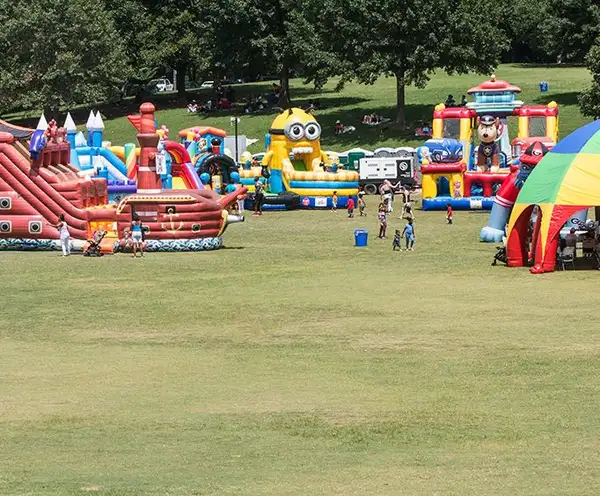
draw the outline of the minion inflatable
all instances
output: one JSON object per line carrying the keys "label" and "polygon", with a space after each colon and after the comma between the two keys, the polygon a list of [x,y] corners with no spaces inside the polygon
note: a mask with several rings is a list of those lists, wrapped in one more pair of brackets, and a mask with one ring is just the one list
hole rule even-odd
{"label": "minion inflatable", "polygon": [[344,207],[350,197],[355,197],[358,192],[359,177],[357,172],[341,170],[321,148],[320,142],[321,128],[314,116],[298,108],[292,108],[278,115],[273,122],[266,137],[267,150],[262,159],[261,168],[255,167],[250,170],[242,171],[242,183],[250,187],[252,178],[261,176],[261,171],[269,169],[268,192],[272,194],[292,193],[300,196],[300,208],[331,208],[331,199],[335,191],[338,197],[338,207]]}

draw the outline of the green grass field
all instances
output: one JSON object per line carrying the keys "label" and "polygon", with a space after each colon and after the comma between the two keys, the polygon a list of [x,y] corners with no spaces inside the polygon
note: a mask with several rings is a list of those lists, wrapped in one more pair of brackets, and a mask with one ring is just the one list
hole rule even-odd
{"label": "green grass field", "polygon": [[[355,147],[374,149],[380,146],[418,146],[424,140],[413,138],[411,132],[425,120],[431,122],[433,107],[438,103],[443,102],[448,94],[453,94],[457,100],[470,88],[485,80],[487,76],[475,75],[449,77],[439,73],[424,90],[412,87],[407,88],[407,116],[411,124],[409,133],[394,126],[386,126],[385,131],[360,124],[361,115],[373,112],[391,118],[395,118],[395,79],[382,78],[373,86],[350,84],[341,92],[334,93],[335,81],[330,82],[320,93],[302,85],[300,80],[293,81],[292,94],[295,104],[307,104],[309,99],[319,99],[323,109],[315,113],[323,129],[322,143],[324,148],[342,151]],[[504,65],[498,69],[497,76],[522,87],[521,99],[528,104],[546,104],[554,99],[560,104],[561,135],[564,136],[589,121],[582,117],[577,106],[577,94],[590,79],[589,73],[583,68],[553,68]],[[211,125],[223,128],[233,135],[230,120],[232,113],[227,112],[204,117],[187,114],[182,104],[162,111],[161,94],[156,104],[159,111],[157,115],[160,123],[166,124],[174,135],[177,130],[196,125]],[[269,114],[242,116],[239,132],[260,141],[250,149],[255,153],[264,149],[264,137],[274,116]],[[106,137],[117,144],[135,140],[135,131],[126,119],[117,118],[108,121],[106,125]],[[238,97],[268,91],[270,83],[235,86]],[[354,125],[357,129],[355,133],[340,136],[333,133],[335,122],[339,119],[346,125]],[[539,90],[539,81],[550,81],[550,92],[543,94]],[[87,117],[85,113],[81,118],[84,124]],[[202,98],[202,94],[194,96]]]}
{"label": "green grass field", "polygon": [[[144,260],[118,255],[98,259],[62,258],[55,253],[0,253],[0,347],[0,494],[5,495],[350,495],[597,495],[600,491],[599,319],[595,311],[598,271],[574,271],[533,276],[526,270],[490,266],[495,247],[477,242],[480,228],[487,224],[487,213],[457,212],[454,226],[445,225],[444,212],[416,212],[417,251],[393,254],[390,241],[373,239],[377,229],[372,198],[367,219],[347,219],[344,212],[274,212],[231,227],[225,234],[226,249],[209,253],[148,255]],[[321,92],[324,148],[413,144],[391,128],[386,138],[359,126],[356,135],[334,138],[331,128],[337,117],[349,124],[367,110],[392,116],[393,81],[382,80],[374,87],[351,85],[342,93]],[[522,86],[524,101],[542,103],[554,97],[561,104],[562,136],[586,122],[576,108],[576,92],[588,79],[584,70],[502,67],[496,74]],[[429,118],[433,105],[450,93],[457,97],[484,78],[477,76],[449,78],[439,76],[424,90],[408,90],[411,119]],[[203,120],[172,108],[158,114],[172,131],[195,124],[227,125],[228,116]],[[134,130],[122,117],[107,121],[107,137],[117,144],[134,139]],[[240,131],[262,139],[272,115],[244,117]],[[353,248],[353,229],[368,228],[371,236],[368,249]],[[550,80],[551,94],[542,96],[536,87],[539,80]],[[308,89],[295,87],[305,100],[311,97]],[[402,222],[392,220],[389,235]]]}
{"label": "green grass field", "polygon": [[[292,95],[295,105],[304,105],[311,99],[318,99],[323,107],[316,115],[323,128],[322,145],[327,150],[342,151],[355,147],[374,149],[381,146],[417,146],[424,141],[413,137],[411,132],[425,120],[431,121],[434,106],[445,100],[448,94],[453,94],[457,101],[470,88],[485,80],[487,76],[473,74],[453,77],[440,73],[434,77],[425,89],[407,88],[407,115],[410,125],[410,131],[398,129],[395,125],[386,126],[382,133],[382,128],[373,128],[360,124],[361,115],[374,112],[391,118],[395,117],[395,79],[382,78],[373,86],[350,84],[341,92],[334,92],[336,80],[332,81],[320,92],[303,85],[301,80],[292,80]],[[522,87],[521,99],[528,104],[546,104],[555,99],[560,105],[560,132],[563,137],[590,120],[582,117],[577,106],[577,94],[591,79],[587,70],[579,68],[509,65],[501,65],[496,72],[497,77]],[[174,93],[154,96],[159,123],[169,126],[172,139],[177,139],[176,131],[193,126],[208,125],[220,127],[233,134],[230,119],[232,115],[240,115],[241,109],[204,116],[188,114],[185,109],[185,102],[179,101]],[[102,112],[107,116],[105,138],[120,146],[126,142],[135,142],[136,131],[124,117],[128,113],[137,112],[137,106],[129,99],[120,106],[101,106]],[[254,153],[264,150],[264,137],[275,114],[269,112],[264,114],[242,115],[239,132],[260,141],[249,149]],[[238,99],[268,92],[271,83],[256,83],[235,86]],[[356,133],[339,136],[334,134],[333,129],[338,118],[346,125],[356,126]],[[90,109],[80,108],[73,112],[77,124],[83,129]],[[28,119],[22,119],[22,114],[5,117],[35,127],[39,114],[35,113]],[[209,96],[210,90],[191,92],[189,97],[202,101]],[[539,90],[539,81],[550,81],[550,92],[543,94]],[[64,121],[65,113],[54,116],[60,124]]]}
{"label": "green grass field", "polygon": [[458,212],[454,226],[446,226],[443,213],[417,213],[417,251],[393,254],[390,241],[371,239],[368,249],[353,249],[352,230],[361,227],[376,231],[371,202],[371,217],[349,220],[343,212],[306,212],[272,213],[232,227],[226,234],[227,250],[195,254],[151,254],[142,260],[120,255],[89,260],[76,255],[64,260],[55,253],[6,253],[1,257],[0,278],[4,283],[0,319],[0,440],[0,495],[70,495],[88,492],[116,495],[424,495],[596,495],[600,489],[598,346],[595,283],[597,272],[563,272],[534,277],[525,270],[490,267],[494,246],[478,243],[477,236],[488,216]]}

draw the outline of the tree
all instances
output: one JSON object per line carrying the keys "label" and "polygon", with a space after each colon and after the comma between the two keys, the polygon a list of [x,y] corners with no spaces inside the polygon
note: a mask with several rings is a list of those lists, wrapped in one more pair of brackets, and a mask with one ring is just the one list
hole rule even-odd
{"label": "tree", "polygon": [[14,0],[0,4],[0,49],[3,55],[0,61],[0,109],[22,108],[27,109],[43,107],[53,109],[87,103],[92,104],[118,97],[123,81],[128,77],[128,65],[123,46],[110,16],[106,11],[102,0],[71,0],[67,2]]}
{"label": "tree", "polygon": [[328,0],[322,7],[328,11],[321,17],[329,24],[325,30],[329,35],[327,42],[343,59],[345,78],[355,78],[364,83],[372,83],[383,74],[395,77],[397,104],[396,122],[402,126],[406,124],[405,107],[405,86],[413,84],[419,87],[424,87],[433,73],[440,68],[451,74],[472,72],[489,73],[497,65],[500,56],[507,46],[506,37],[493,20],[497,18],[499,2],[492,0],[429,0],[425,2],[418,0],[357,0],[349,3],[344,0]]}
{"label": "tree", "polygon": [[550,34],[546,24],[540,23],[540,19],[545,19],[549,17],[550,0],[538,0],[534,3],[530,0],[514,0],[500,4],[504,9],[504,13],[499,19],[501,29],[506,33],[507,39],[510,44],[509,50],[503,56],[503,60],[510,62],[551,62],[557,60],[547,50]]}
{"label": "tree", "polygon": [[143,49],[143,55],[147,64],[156,66],[166,65],[177,70],[176,84],[179,94],[184,95],[186,91],[186,77],[191,67],[203,56],[199,48],[201,39],[203,35],[200,28],[200,19],[203,13],[202,0],[140,0],[145,8],[148,16],[153,20],[146,25],[145,45]]}
{"label": "tree", "polygon": [[230,0],[226,2],[219,0],[203,0],[198,39],[200,55],[198,59],[198,68],[206,74],[210,74],[214,80],[218,81],[227,76],[233,76],[238,77],[250,75],[252,66],[259,71],[268,66],[268,60],[265,65],[262,60],[262,53],[254,46],[254,40],[259,37],[262,26],[260,5],[255,0]]}
{"label": "tree", "polygon": [[596,119],[600,118],[600,37],[591,49],[586,58],[586,65],[592,74],[592,84],[582,92],[579,98],[579,103],[583,114]]}
{"label": "tree", "polygon": [[597,0],[551,0],[548,13],[548,20],[545,28],[548,34],[547,50],[561,61],[579,63],[583,62],[594,41],[600,34],[600,6]]}

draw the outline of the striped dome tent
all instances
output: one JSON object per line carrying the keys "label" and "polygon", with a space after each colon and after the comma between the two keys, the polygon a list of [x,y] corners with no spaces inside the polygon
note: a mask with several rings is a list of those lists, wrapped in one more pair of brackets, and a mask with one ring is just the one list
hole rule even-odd
{"label": "striped dome tent", "polygon": [[531,250],[534,256],[534,265],[530,272],[537,273],[553,271],[556,263],[556,255],[561,228],[577,212],[593,206],[600,206],[600,119],[577,130],[558,143],[540,162],[528,178],[517,199],[509,222],[507,252],[509,266],[526,266],[529,258],[529,248],[527,244],[529,221],[535,205],[539,209],[532,237]]}

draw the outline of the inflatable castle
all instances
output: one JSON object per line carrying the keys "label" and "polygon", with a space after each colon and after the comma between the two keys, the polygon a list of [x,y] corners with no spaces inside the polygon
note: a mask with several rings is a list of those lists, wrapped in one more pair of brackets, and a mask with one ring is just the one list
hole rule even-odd
{"label": "inflatable castle", "polygon": [[[243,217],[232,215],[228,211],[244,191],[244,187],[221,198],[216,192],[201,188],[174,190],[164,188],[162,177],[165,171],[159,148],[160,137],[156,128],[153,104],[146,103],[140,106],[140,114],[127,117],[138,132],[139,158],[135,163],[137,170],[136,193],[127,194],[117,203],[109,203],[109,183],[106,178],[86,172],[72,163],[74,129],[58,128],[53,120],[46,129],[29,130],[4,123],[0,126],[0,249],[54,249],[58,247],[59,234],[55,227],[60,213],[65,216],[75,249],[81,249],[95,232],[101,230],[107,233],[103,240],[102,249],[103,253],[111,253],[123,246],[125,233],[135,215],[142,221],[148,251],[195,251],[215,249],[222,247],[222,234],[230,223],[243,221]],[[94,162],[94,152],[102,148],[98,135],[92,134],[86,152]]]}
{"label": "inflatable castle", "polygon": [[349,198],[355,198],[358,192],[359,178],[358,172],[351,170],[342,170],[335,158],[322,151],[320,144],[321,128],[313,116],[300,108],[292,108],[278,115],[273,122],[266,137],[267,151],[262,157],[261,166],[246,168],[240,171],[241,183],[253,191],[254,178],[267,176],[267,194],[265,198],[265,208],[281,209],[297,207],[304,208],[330,208],[333,194],[338,194],[338,207],[345,207]]}
{"label": "inflatable castle", "polygon": [[[541,142],[549,149],[556,143],[558,134],[558,106],[554,101],[545,106],[527,105],[517,99],[520,88],[493,77],[468,91],[474,100],[463,107],[446,107],[442,104],[435,107],[432,125],[432,138],[417,150],[421,170],[424,210],[445,210],[448,203],[456,210],[472,210],[491,209],[497,194],[516,170],[518,157],[535,142]],[[509,121],[511,117],[517,120],[517,135],[511,142]],[[506,191],[505,196],[513,194]]]}

